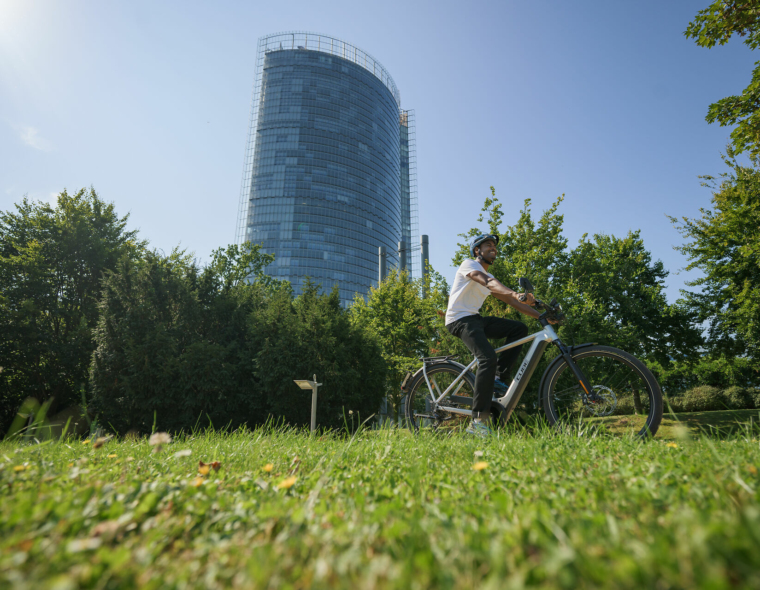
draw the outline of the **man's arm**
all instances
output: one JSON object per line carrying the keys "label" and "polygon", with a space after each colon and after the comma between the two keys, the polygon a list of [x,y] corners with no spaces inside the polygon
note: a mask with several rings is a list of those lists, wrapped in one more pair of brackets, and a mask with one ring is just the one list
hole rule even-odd
{"label": "man's arm", "polygon": [[534,308],[529,305],[535,301],[532,294],[526,294],[526,302],[524,303],[518,300],[518,293],[510,289],[494,278],[489,276],[481,271],[472,271],[465,276],[478,283],[488,288],[492,295],[516,309],[522,313],[536,319],[540,316],[540,313]]}

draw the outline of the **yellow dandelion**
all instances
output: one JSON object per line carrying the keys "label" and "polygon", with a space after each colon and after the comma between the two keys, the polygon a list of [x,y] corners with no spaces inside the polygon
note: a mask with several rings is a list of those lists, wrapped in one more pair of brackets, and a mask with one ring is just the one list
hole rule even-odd
{"label": "yellow dandelion", "polygon": [[272,471],[273,469],[273,464],[269,463],[270,464],[266,464],[262,469],[264,469],[262,470],[268,473]]}
{"label": "yellow dandelion", "polygon": [[481,471],[487,468],[488,466],[488,462],[483,461],[479,461],[474,464],[472,468],[476,471]]}
{"label": "yellow dandelion", "polygon": [[207,465],[203,465],[198,467],[198,471],[201,475],[205,475],[204,476],[208,474],[211,468]]}
{"label": "yellow dandelion", "polygon": [[677,443],[671,442],[666,444],[667,447],[677,449],[678,447]]}
{"label": "yellow dandelion", "polygon": [[111,454],[107,455],[107,458],[116,458],[117,456],[117,454]]}
{"label": "yellow dandelion", "polygon": [[203,477],[197,476],[189,485],[196,488],[203,484],[204,480]]}
{"label": "yellow dandelion", "polygon": [[278,489],[289,489],[296,483],[297,479],[296,477],[292,476],[285,479],[277,485]]}
{"label": "yellow dandelion", "polygon": [[16,472],[20,472],[26,470],[27,468],[26,466],[22,465],[16,465],[18,466],[14,466],[13,470]]}

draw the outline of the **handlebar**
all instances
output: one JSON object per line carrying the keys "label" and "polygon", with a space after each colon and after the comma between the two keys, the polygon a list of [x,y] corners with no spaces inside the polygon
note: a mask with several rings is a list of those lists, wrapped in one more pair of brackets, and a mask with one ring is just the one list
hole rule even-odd
{"label": "handlebar", "polygon": [[[551,303],[546,303],[534,297],[534,302],[533,307],[538,310],[542,310],[545,312],[541,316],[547,318],[551,317],[561,323],[565,318],[564,314],[554,298]],[[517,297],[519,301],[524,302],[527,298],[525,293],[521,293]]]}

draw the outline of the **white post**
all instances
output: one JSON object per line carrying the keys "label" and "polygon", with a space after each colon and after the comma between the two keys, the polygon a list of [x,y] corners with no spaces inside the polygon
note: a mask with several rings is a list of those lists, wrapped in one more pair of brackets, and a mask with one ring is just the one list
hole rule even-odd
{"label": "white post", "polygon": [[305,380],[293,380],[301,389],[307,390],[312,389],[311,426],[311,432],[315,432],[316,428],[317,393],[319,389],[317,388],[323,384],[317,382],[316,375],[313,375],[313,381]]}

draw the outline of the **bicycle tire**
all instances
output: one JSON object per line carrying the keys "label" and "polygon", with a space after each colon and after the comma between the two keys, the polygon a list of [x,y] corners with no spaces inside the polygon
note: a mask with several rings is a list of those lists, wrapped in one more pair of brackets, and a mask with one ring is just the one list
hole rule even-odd
{"label": "bicycle tire", "polygon": [[585,399],[579,382],[563,357],[559,356],[552,362],[543,375],[540,387],[543,409],[549,424],[557,428],[622,436],[633,436],[644,439],[654,436],[660,425],[663,413],[662,393],[655,377],[643,363],[628,353],[609,346],[595,346],[581,348],[572,353],[573,361],[581,370],[594,391],[594,400]]}
{"label": "bicycle tire", "polygon": [[[416,375],[409,387],[405,405],[405,416],[409,429],[415,434],[425,427],[433,431],[438,431],[442,429],[453,430],[463,423],[465,419],[469,420],[469,416],[462,416],[458,419],[455,415],[443,412],[433,413],[428,401],[430,396],[425,376],[421,370]],[[427,368],[427,374],[432,386],[442,393],[454,379],[460,375],[463,369],[461,365],[447,362],[443,363],[434,363]],[[462,380],[461,388],[457,391],[457,395],[464,397],[472,397],[474,390],[474,376],[469,370]],[[465,404],[446,403],[447,405],[465,408],[470,407]]]}

